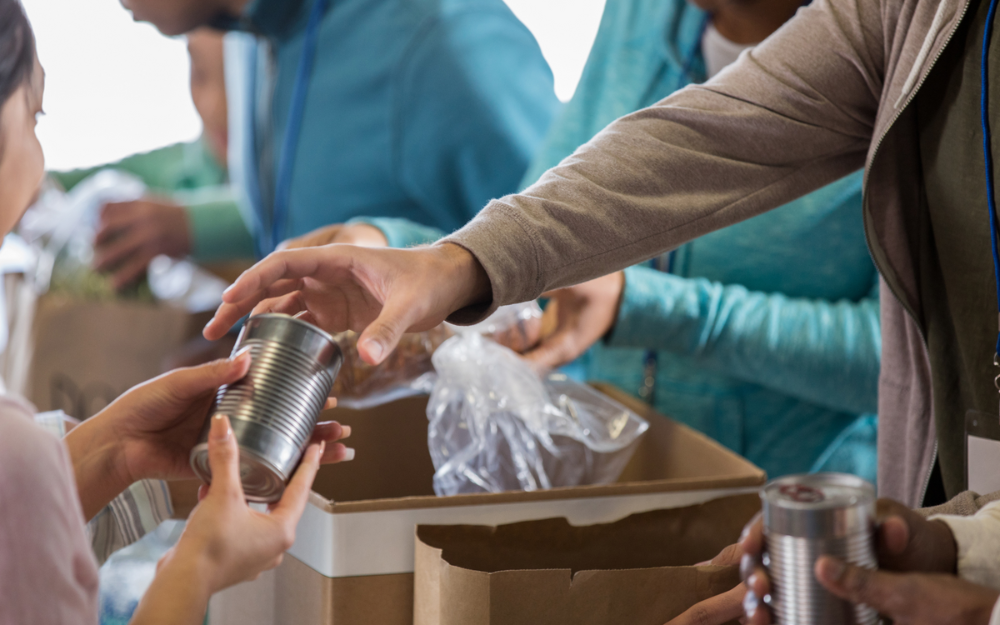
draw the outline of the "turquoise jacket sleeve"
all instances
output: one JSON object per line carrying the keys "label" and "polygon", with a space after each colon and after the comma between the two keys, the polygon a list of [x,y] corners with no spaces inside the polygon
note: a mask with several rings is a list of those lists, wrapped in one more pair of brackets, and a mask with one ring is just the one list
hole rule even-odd
{"label": "turquoise jacket sleeve", "polygon": [[[397,81],[394,158],[400,183],[409,195],[436,216],[434,224],[466,224],[488,201],[516,190],[532,156],[546,133],[559,105],[554,93],[552,74],[529,30],[502,5],[470,3],[459,9],[451,8],[426,28],[411,47]],[[496,54],[499,47],[520,53]]]}
{"label": "turquoise jacket sleeve", "polygon": [[881,346],[877,281],[868,297],[856,302],[798,299],[775,293],[752,292],[739,285],[724,285],[700,278],[690,279],[659,272],[647,267],[633,267],[625,270],[626,279],[618,319],[608,341],[611,346],[648,348],[692,356],[708,368],[831,408],[855,413],[876,412]]}
{"label": "turquoise jacket sleeve", "polygon": [[359,223],[373,226],[379,229],[385,236],[388,242],[388,246],[394,248],[405,248],[432,243],[445,236],[445,232],[436,228],[430,227],[402,218],[380,218],[360,217],[346,221],[347,225]]}

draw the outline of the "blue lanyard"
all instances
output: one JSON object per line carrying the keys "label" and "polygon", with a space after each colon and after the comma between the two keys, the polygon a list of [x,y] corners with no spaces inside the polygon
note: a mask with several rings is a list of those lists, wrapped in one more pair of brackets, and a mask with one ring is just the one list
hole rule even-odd
{"label": "blue lanyard", "polygon": [[[329,0],[315,0],[309,18],[293,89],[290,109],[280,153],[274,191],[273,210],[269,220],[261,200],[257,206],[264,239],[262,243],[258,242],[258,255],[263,256],[275,250],[277,245],[286,237],[291,188],[296,153],[300,136],[309,84],[314,63],[320,24],[329,4]],[[259,177],[260,162],[256,162],[255,166]]]}
{"label": "blue lanyard", "polygon": [[[998,251],[998,239],[1000,239],[1000,227],[998,223],[994,193],[994,183],[992,150],[989,117],[989,91],[988,56],[994,18],[997,6],[999,0],[991,0],[984,31],[981,62],[981,119],[983,134],[983,145],[986,179],[987,201],[991,234],[991,242],[997,292],[998,310],[1000,310],[1000,251]],[[995,351],[994,364],[1000,364],[1000,317],[998,317],[998,337]]]}
{"label": "blue lanyard", "polygon": [[[658,354],[656,350],[650,349],[644,353],[643,364],[643,379],[638,393],[641,399],[651,405],[655,404],[656,377],[658,370]],[[651,259],[648,264],[652,269],[670,274],[674,272],[674,264],[677,251],[673,250],[667,254],[665,267],[661,262],[662,256]]]}

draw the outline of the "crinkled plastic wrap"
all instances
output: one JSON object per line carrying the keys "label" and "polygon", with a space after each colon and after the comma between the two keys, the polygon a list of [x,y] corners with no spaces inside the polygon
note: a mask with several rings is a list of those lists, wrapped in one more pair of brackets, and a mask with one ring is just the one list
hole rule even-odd
{"label": "crinkled plastic wrap", "polygon": [[397,348],[379,366],[372,366],[362,360],[358,351],[357,341],[358,335],[353,332],[344,332],[335,336],[344,355],[343,364],[334,384],[332,395],[338,399],[338,406],[356,409],[363,409],[390,402],[403,397],[430,392],[434,382],[434,372],[431,357],[440,345],[454,334],[449,327],[443,324],[426,332],[404,334]]}
{"label": "crinkled plastic wrap", "polygon": [[481,334],[516,351],[525,351],[539,341],[542,311],[536,302],[522,304],[502,307],[486,320],[476,326],[460,327],[444,324],[425,332],[404,334],[397,348],[380,365],[372,366],[362,361],[357,346],[358,333],[345,331],[336,336],[344,355],[344,361],[332,391],[340,406],[355,409],[364,409],[390,402],[407,396],[431,393],[436,377],[431,355],[446,341],[458,332],[472,332]]}
{"label": "crinkled plastic wrap", "polygon": [[471,332],[449,339],[435,353],[432,360],[438,375],[427,409],[429,424],[429,449],[435,466],[434,487],[438,495],[542,489],[615,482],[629,460],[642,434],[650,427],[647,422],[627,408],[592,389],[556,373],[542,379],[512,351]]}

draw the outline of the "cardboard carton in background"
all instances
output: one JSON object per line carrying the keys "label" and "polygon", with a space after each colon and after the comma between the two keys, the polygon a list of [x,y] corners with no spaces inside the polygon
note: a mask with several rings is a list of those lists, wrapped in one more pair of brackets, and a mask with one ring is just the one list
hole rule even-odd
{"label": "cardboard carton in background", "polygon": [[10,326],[10,336],[3,360],[3,372],[9,391],[26,397],[39,411],[62,410],[73,417],[84,419],[98,412],[125,391],[162,373],[165,359],[198,334],[212,313],[193,314],[171,305],[122,301],[108,302],[86,301],[56,294],[37,295],[23,276],[7,276],[5,280],[7,314]]}
{"label": "cardboard carton in background", "polygon": [[416,557],[414,625],[518,625],[529,623],[552,625],[601,625],[618,622],[633,625],[662,625],[699,601],[731,589],[739,582],[738,567],[691,566],[709,559],[737,540],[744,525],[760,508],[759,497],[753,494],[722,498],[694,506],[640,513],[613,523],[579,527],[570,525],[565,519],[552,519],[499,526],[418,526],[416,533]]}
{"label": "cardboard carton in background", "polygon": [[634,513],[687,506],[736,493],[754,492],[765,481],[765,472],[703,435],[653,412],[646,404],[602,384],[598,388],[646,418],[651,424],[617,484],[535,491],[435,497],[432,482],[434,470],[427,448],[426,397],[413,397],[363,411],[337,409],[324,416],[352,426],[351,445],[358,450],[355,461],[322,468],[297,531],[296,541],[279,568],[255,581],[237,586],[214,596],[208,613],[212,625],[306,624],[311,625],[408,625],[413,622],[415,528],[419,525],[495,525],[559,517],[576,526],[616,521]]}

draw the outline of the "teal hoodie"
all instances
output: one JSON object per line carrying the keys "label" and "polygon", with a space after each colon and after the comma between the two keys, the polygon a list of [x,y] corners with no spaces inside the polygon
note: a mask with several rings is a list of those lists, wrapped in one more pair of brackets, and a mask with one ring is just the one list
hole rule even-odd
{"label": "teal hoodie", "polygon": [[[855,473],[874,481],[877,386],[881,348],[877,294],[877,273],[866,248],[861,217],[862,181],[859,172],[776,210],[699,239],[677,250],[671,275],[645,266],[628,268],[617,324],[605,340],[566,369],[581,378],[603,380],[636,394],[645,383],[645,349],[657,349],[654,402],[657,410],[700,430],[766,469],[771,476],[814,470],[839,470]],[[575,95],[556,119],[524,181],[526,187],[614,120],[662,99],[681,86],[705,80],[705,67],[699,44],[705,13],[681,0],[618,0],[607,2],[600,29]],[[407,245],[424,241],[432,235],[397,220],[369,220],[383,230],[393,245]]]}
{"label": "teal hoodie", "polygon": [[[278,239],[299,236],[324,225],[341,223],[358,216],[402,217],[447,231],[463,225],[489,200],[515,190],[557,110],[552,74],[534,37],[501,0],[331,0],[319,24],[317,44],[294,161],[287,222]],[[315,0],[252,0],[238,26],[253,35],[232,37],[227,48],[227,78],[230,96],[230,171],[251,231],[259,243],[270,224],[281,152],[310,12]]]}

